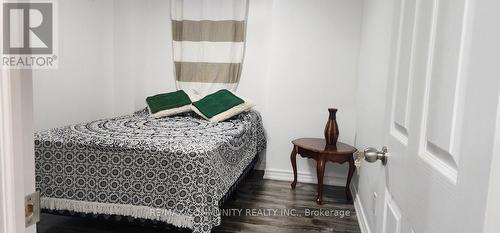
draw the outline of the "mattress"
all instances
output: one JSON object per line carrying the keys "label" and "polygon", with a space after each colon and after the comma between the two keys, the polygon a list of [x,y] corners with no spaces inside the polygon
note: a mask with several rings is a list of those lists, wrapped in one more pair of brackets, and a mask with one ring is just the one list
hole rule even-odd
{"label": "mattress", "polygon": [[194,232],[209,232],[214,227],[220,224],[221,219],[218,202],[236,181],[258,152],[264,149],[266,143],[260,114],[255,111],[246,112],[223,122],[211,123],[190,113],[172,117],[156,119],[150,117],[146,109],[130,115],[67,126],[35,133],[36,188],[41,194],[41,209],[63,210],[86,213],[127,216],[162,221],[178,227],[192,228]]}

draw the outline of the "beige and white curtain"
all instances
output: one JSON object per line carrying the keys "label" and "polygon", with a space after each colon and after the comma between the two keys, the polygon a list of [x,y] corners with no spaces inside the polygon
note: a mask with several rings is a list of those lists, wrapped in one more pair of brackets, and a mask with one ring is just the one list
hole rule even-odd
{"label": "beige and white curtain", "polygon": [[175,65],[175,76],[178,89],[182,89],[191,94],[206,95],[216,90],[224,88],[235,91],[240,79],[245,48],[245,41],[247,10],[248,4],[247,0],[171,0],[172,37],[173,41],[173,58]]}

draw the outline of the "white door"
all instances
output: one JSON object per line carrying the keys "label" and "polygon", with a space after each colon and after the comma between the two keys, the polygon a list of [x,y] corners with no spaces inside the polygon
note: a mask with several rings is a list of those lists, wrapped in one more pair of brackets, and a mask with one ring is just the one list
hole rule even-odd
{"label": "white door", "polygon": [[385,169],[386,191],[382,220],[382,233],[479,233],[483,230],[490,165],[493,154],[494,140],[500,81],[499,1],[477,0],[398,0],[396,4],[395,25],[391,69],[387,90],[385,142],[389,150],[389,158]]}

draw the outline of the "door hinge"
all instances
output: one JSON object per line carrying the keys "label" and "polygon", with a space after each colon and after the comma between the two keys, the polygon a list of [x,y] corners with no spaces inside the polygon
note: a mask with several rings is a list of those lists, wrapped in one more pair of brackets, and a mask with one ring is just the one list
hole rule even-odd
{"label": "door hinge", "polygon": [[24,203],[25,211],[25,226],[28,227],[39,222],[40,220],[40,197],[39,192],[34,192],[25,196],[25,205]]}

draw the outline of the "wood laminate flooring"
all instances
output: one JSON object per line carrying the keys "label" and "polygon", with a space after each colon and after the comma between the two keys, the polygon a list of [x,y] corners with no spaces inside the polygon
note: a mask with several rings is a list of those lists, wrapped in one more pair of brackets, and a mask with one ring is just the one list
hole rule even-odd
{"label": "wood laminate flooring", "polygon": [[[215,233],[236,232],[267,232],[280,233],[313,232],[360,233],[359,227],[353,204],[345,199],[344,187],[325,186],[323,200],[324,204],[320,206],[315,203],[316,191],[316,185],[298,183],[295,190],[290,190],[290,182],[275,181],[262,179],[263,172],[254,171],[241,185],[234,200],[227,201],[223,208],[223,215],[222,224],[211,231]],[[166,229],[158,225],[153,226],[146,224],[134,224],[121,221],[121,222],[71,216],[61,216],[49,214],[42,214],[41,221],[38,225],[38,233],[141,233],[190,232],[186,230]]]}

